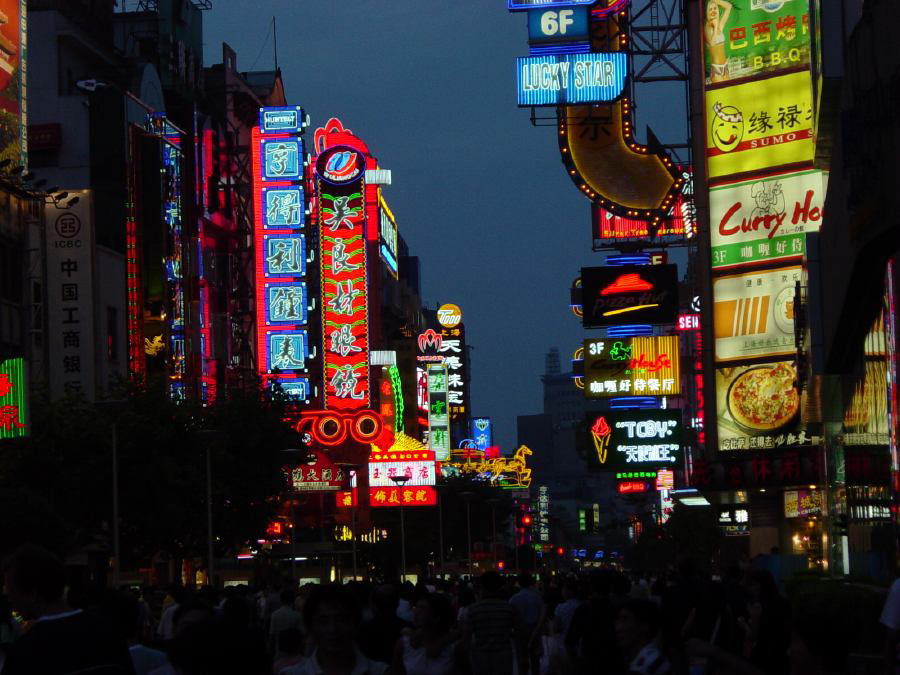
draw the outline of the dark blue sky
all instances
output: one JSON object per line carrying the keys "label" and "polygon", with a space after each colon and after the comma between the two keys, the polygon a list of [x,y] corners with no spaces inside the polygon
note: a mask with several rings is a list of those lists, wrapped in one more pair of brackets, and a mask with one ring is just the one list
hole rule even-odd
{"label": "dark blue sky", "polygon": [[205,65],[221,62],[221,41],[227,42],[237,51],[239,71],[274,67],[270,21],[276,16],[278,55],[289,103],[302,105],[312,118],[312,130],[334,115],[365,141],[383,166],[392,170],[393,184],[384,192],[412,254],[421,257],[424,303],[454,302],[462,307],[469,343],[475,347],[472,366],[472,413],[494,418],[496,439],[506,451],[514,448],[516,415],[541,412],[543,357],[549,347],[558,345],[565,359],[580,342],[584,333],[568,306],[568,288],[582,265],[602,264],[603,256],[591,252],[590,207],[564,173],[552,127],[532,127],[528,110],[515,107],[515,57],[527,54],[525,15],[508,13],[503,0],[263,0],[217,0],[204,16]]}

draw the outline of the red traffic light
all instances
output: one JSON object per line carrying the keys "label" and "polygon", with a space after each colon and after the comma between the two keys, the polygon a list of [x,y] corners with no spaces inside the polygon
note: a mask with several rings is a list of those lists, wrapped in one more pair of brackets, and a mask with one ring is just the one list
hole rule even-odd
{"label": "red traffic light", "polygon": [[505,566],[505,562],[503,561],[499,561],[498,560],[497,565],[498,570],[504,570]]}
{"label": "red traffic light", "polygon": [[564,553],[564,548],[562,547],[557,547],[556,551],[557,555],[562,556]]}
{"label": "red traffic light", "polygon": [[523,526],[528,526],[532,525],[533,521],[532,516],[527,514],[524,514],[521,519],[521,522]]}

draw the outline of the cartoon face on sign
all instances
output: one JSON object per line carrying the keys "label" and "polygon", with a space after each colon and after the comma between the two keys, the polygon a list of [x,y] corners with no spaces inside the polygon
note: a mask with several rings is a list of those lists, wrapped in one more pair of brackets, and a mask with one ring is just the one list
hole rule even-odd
{"label": "cartoon face on sign", "polygon": [[711,133],[714,146],[723,152],[731,152],[739,145],[744,133],[744,126],[743,113],[733,106],[716,103],[713,108],[715,112],[715,116],[712,121]]}

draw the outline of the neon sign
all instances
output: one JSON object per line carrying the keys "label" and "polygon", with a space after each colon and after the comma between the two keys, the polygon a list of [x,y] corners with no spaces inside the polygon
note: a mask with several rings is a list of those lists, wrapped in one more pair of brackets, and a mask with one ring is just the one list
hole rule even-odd
{"label": "neon sign", "polygon": [[492,435],[492,423],[490,418],[486,417],[477,417],[472,419],[471,426],[471,432],[476,448],[482,452],[486,452],[488,447],[492,446],[493,442]]}
{"label": "neon sign", "polygon": [[[596,0],[508,0],[508,7],[509,11],[518,11],[549,8],[554,7],[566,7],[585,6],[593,4]],[[615,0],[621,2],[624,0]]]}
{"label": "neon sign", "polygon": [[604,327],[617,325],[623,318],[631,323],[646,324],[674,323],[678,310],[677,287],[677,266],[673,264],[659,265],[623,265],[619,266],[582,268],[581,279],[582,322],[585,327]]}
{"label": "neon sign", "polygon": [[666,396],[680,393],[680,366],[678,336],[656,336],[652,337],[627,337],[619,339],[597,339],[585,340],[583,344],[584,393],[587,398],[608,398],[618,396]]}
{"label": "neon sign", "polygon": [[308,253],[304,229],[306,225],[306,196],[304,188],[304,145],[302,135],[304,116],[300,107],[260,108],[258,127],[253,128],[251,142],[254,184],[254,250],[256,274],[256,308],[258,371],[264,382],[279,389],[291,401],[301,403],[308,401],[311,394],[308,371],[311,352],[308,328],[309,299],[306,281]]}
{"label": "neon sign", "polygon": [[428,383],[428,445],[433,450],[438,461],[446,461],[450,455],[450,445],[448,395],[447,387],[448,375],[446,366],[439,364],[428,364],[426,371]]}
{"label": "neon sign", "polygon": [[358,443],[369,445],[373,444],[380,440],[384,430],[383,421],[379,413],[371,410],[361,410],[354,413],[344,413],[325,411],[315,411],[305,412],[295,426],[296,432],[308,435],[310,440],[316,443],[331,447],[340,445],[350,438]]}
{"label": "neon sign", "polygon": [[320,229],[323,335],[324,360],[325,408],[350,411],[365,408],[370,400],[368,362],[368,290],[366,272],[364,187],[365,157],[361,152],[351,147],[337,145],[322,151],[316,162],[317,188]]}
{"label": "neon sign", "polygon": [[540,106],[608,102],[613,101],[622,94],[627,67],[625,52],[607,53],[569,54],[522,57],[517,58],[517,105],[522,106]]}
{"label": "neon sign", "polygon": [[24,359],[19,357],[0,361],[0,439],[20,438],[29,436],[27,381]]}
{"label": "neon sign", "polygon": [[592,468],[607,471],[639,470],[648,467],[673,467],[680,459],[682,432],[681,411],[676,409],[659,410],[618,410],[588,415],[588,433],[595,452],[587,454]]}

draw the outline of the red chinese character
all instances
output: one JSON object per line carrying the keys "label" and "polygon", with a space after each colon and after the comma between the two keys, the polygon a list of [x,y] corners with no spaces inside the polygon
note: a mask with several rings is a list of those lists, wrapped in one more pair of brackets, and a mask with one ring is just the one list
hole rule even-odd
{"label": "red chinese character", "polygon": [[0,373],[0,397],[3,397],[9,394],[12,389],[13,385],[9,375],[5,373]]}
{"label": "red chinese character", "polygon": [[761,484],[766,484],[773,473],[769,458],[758,457],[753,459],[751,465],[755,482]]}
{"label": "red chinese character", "polygon": [[800,476],[800,457],[795,453],[787,453],[781,459],[781,465],[779,475],[779,480],[786,481],[797,480]]}
{"label": "red chinese character", "polygon": [[771,21],[764,21],[753,24],[753,28],[754,44],[766,43],[770,41],[771,37]]}
{"label": "red chinese character", "polygon": [[736,27],[729,30],[730,48],[732,50],[747,48],[748,44],[746,38],[746,27]]}
{"label": "red chinese character", "polygon": [[776,39],[794,40],[796,36],[796,17],[793,15],[780,16],[776,21]]}
{"label": "red chinese character", "polygon": [[15,428],[24,428],[24,424],[19,423],[19,411],[18,406],[10,405],[7,405],[0,407],[0,429],[7,431],[11,431]]}

